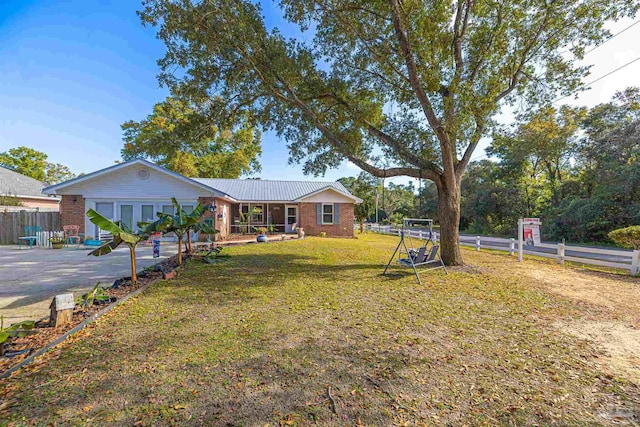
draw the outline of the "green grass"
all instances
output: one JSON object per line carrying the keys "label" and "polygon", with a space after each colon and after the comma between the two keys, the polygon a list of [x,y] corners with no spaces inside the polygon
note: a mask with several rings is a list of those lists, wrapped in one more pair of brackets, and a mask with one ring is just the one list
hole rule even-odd
{"label": "green grass", "polygon": [[[175,279],[157,284],[140,297],[115,310],[40,369],[18,375],[7,382],[3,397],[15,404],[2,414],[7,425],[272,425],[600,425],[608,422],[598,415],[638,398],[637,388],[598,371],[591,362],[599,355],[588,343],[566,336],[551,326],[557,320],[580,318],[585,307],[543,292],[522,277],[497,269],[508,257],[464,250],[465,257],[476,267],[454,269],[447,277],[442,270],[423,274],[423,287],[404,269],[393,269],[400,274],[384,278],[380,274],[397,241],[392,237],[369,234],[356,239],[309,238],[305,240],[229,248],[230,258],[212,266],[194,261]],[[328,398],[329,387],[337,410]]]}

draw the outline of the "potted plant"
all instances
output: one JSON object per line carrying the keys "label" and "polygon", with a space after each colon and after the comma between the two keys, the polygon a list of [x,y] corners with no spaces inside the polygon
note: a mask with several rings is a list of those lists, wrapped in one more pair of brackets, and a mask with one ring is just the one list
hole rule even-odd
{"label": "potted plant", "polygon": [[51,243],[52,249],[62,249],[66,239],[65,237],[51,237],[50,236],[49,241]]}
{"label": "potted plant", "polygon": [[256,229],[257,233],[258,231],[257,242],[266,242],[268,241],[267,232],[267,228],[265,227],[257,227]]}

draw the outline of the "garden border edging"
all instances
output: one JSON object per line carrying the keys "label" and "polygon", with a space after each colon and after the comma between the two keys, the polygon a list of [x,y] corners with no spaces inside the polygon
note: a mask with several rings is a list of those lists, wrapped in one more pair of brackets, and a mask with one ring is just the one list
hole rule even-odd
{"label": "garden border edging", "polygon": [[78,332],[94,322],[99,318],[130,299],[131,298],[137,296],[146,290],[147,288],[161,280],[166,280],[161,277],[159,277],[133,292],[104,308],[83,321],[70,330],[66,332],[56,339],[6,371],[0,374],[0,379],[4,379],[10,376],[27,365],[33,362],[35,358],[40,356],[62,343],[70,336]]}

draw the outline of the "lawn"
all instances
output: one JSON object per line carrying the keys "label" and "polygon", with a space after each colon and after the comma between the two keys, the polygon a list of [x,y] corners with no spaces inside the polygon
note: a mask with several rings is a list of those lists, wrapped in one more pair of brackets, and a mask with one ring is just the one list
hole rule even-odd
{"label": "lawn", "polygon": [[611,353],[572,330],[571,324],[606,322],[637,326],[637,306],[618,308],[564,289],[584,279],[606,284],[612,298],[618,298],[622,288],[636,293],[639,282],[530,260],[524,267],[508,256],[463,251],[469,266],[424,274],[422,287],[407,270],[395,269],[401,274],[383,278],[380,274],[397,241],[393,237],[368,234],[355,239],[308,238],[304,240],[229,248],[230,258],[212,266],[194,261],[173,280],[160,282],[140,297],[120,307],[77,336],[43,363],[3,383],[4,425],[225,425],[229,426],[328,425],[593,425],[638,422],[640,393],[630,370],[608,363]]}

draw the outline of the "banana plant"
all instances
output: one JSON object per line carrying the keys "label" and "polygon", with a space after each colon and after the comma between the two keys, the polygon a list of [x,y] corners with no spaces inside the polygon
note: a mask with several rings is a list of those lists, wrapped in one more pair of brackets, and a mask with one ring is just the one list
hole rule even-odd
{"label": "banana plant", "polygon": [[182,246],[185,233],[187,236],[188,250],[191,251],[191,239],[190,232],[200,227],[198,224],[200,219],[205,212],[205,207],[199,204],[198,203],[191,213],[186,213],[182,208],[175,198],[171,198],[174,209],[174,214],[168,214],[160,212],[158,214],[161,220],[163,219],[167,221],[166,226],[163,232],[165,234],[173,232],[178,236],[178,265],[182,265]]}
{"label": "banana plant", "polygon": [[35,333],[34,329],[35,325],[35,321],[28,320],[12,324],[12,325],[5,329],[4,326],[4,316],[0,316],[0,356],[4,354],[4,344],[9,338],[18,337],[23,337],[30,334]]}
{"label": "banana plant", "polygon": [[126,225],[119,222],[114,222],[101,215],[97,211],[90,209],[86,214],[90,221],[99,227],[100,229],[108,232],[113,236],[112,240],[107,242],[89,253],[88,255],[99,256],[106,255],[110,253],[123,243],[129,248],[131,264],[131,279],[133,283],[137,283],[136,262],[136,256],[135,251],[138,244],[143,241],[149,238],[150,235],[157,232],[163,232],[169,222],[168,219],[160,218],[154,222],[137,224],[141,228],[136,232],[132,232]]}

